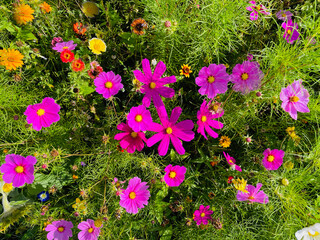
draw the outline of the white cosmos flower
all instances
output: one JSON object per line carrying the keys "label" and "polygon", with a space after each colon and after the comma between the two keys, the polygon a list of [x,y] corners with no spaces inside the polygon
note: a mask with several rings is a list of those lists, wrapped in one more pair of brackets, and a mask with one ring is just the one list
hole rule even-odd
{"label": "white cosmos flower", "polygon": [[304,228],[296,232],[295,235],[297,239],[298,240],[320,240],[320,223],[317,223],[309,227]]}

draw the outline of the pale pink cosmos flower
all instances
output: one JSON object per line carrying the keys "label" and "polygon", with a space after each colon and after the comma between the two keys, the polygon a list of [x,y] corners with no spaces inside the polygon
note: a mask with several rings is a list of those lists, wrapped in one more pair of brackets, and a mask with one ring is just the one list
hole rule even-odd
{"label": "pale pink cosmos flower", "polygon": [[264,157],[262,161],[263,166],[268,170],[276,170],[281,166],[283,162],[283,158],[285,153],[283,150],[274,149],[272,150],[268,148],[263,153]]}
{"label": "pale pink cosmos flower", "polygon": [[152,72],[150,67],[150,63],[148,59],[142,59],[142,65],[143,73],[139,70],[134,70],[133,72],[137,80],[143,83],[142,87],[141,87],[140,91],[146,95],[143,98],[142,103],[144,106],[149,107],[152,99],[156,107],[162,106],[164,105],[162,101],[160,96],[167,98],[172,98],[175,93],[173,89],[165,86],[164,85],[176,82],[176,77],[174,76],[167,77],[161,78],[166,70],[166,65],[161,61],[159,61],[153,73]]}
{"label": "pale pink cosmos flower", "polygon": [[123,84],[121,82],[121,76],[117,74],[116,76],[112,71],[108,71],[110,72],[102,72],[96,77],[94,81],[94,85],[96,86],[96,92],[103,95],[104,98],[109,98],[112,96],[116,95],[119,91],[119,90],[123,88]]}
{"label": "pale pink cosmos flower", "polygon": [[49,240],[68,240],[71,236],[72,238],[72,232],[71,228],[73,228],[73,226],[72,222],[63,220],[59,220],[61,221],[54,221],[45,228],[45,231],[48,231],[47,238]]}
{"label": "pale pink cosmos flower", "polygon": [[236,160],[227,153],[223,152],[224,155],[226,159],[228,164],[230,165],[232,169],[242,172],[242,169],[240,168],[241,167],[235,164],[236,162]]}
{"label": "pale pink cosmos flower", "polygon": [[227,87],[229,80],[229,75],[227,74],[225,65],[223,64],[215,65],[217,64],[211,64],[207,67],[203,67],[200,71],[198,76],[195,80],[197,85],[200,86],[199,93],[202,95],[207,95],[209,99],[210,98],[214,98],[217,94],[221,94],[226,92],[228,88]]}
{"label": "pale pink cosmos flower", "polygon": [[205,133],[205,129],[211,137],[216,138],[218,137],[218,133],[217,133],[211,129],[211,127],[217,129],[222,129],[224,124],[220,122],[213,119],[222,117],[224,113],[223,109],[222,112],[214,114],[210,111],[209,106],[211,106],[211,102],[210,100],[208,104],[205,99],[200,108],[200,109],[197,113],[197,120],[198,128],[197,132],[204,136],[207,140],[207,137]]}
{"label": "pale pink cosmos flower", "polygon": [[170,163],[164,170],[166,173],[164,177],[164,180],[169,187],[177,187],[183,182],[185,178],[185,174],[187,169],[183,166],[178,166],[180,165],[172,166]]}
{"label": "pale pink cosmos flower", "polygon": [[295,81],[290,85],[289,84],[286,88],[282,88],[280,95],[280,100],[281,98],[282,103],[281,107],[285,110],[284,111],[288,112],[293,119],[297,120],[297,112],[301,112],[305,113],[310,111],[307,105],[308,105],[309,99],[309,94],[307,90],[302,86],[302,79]]}
{"label": "pale pink cosmos flower", "polygon": [[283,38],[285,38],[288,43],[293,44],[294,42],[295,41],[300,39],[299,35],[300,35],[298,31],[298,25],[297,23],[293,23],[293,21],[291,19],[287,21],[289,22],[283,22],[281,26],[284,28],[285,32],[283,36]]}
{"label": "pale pink cosmos flower", "polygon": [[141,131],[147,131],[149,127],[152,122],[152,119],[150,111],[148,111],[144,105],[139,105],[141,106],[133,107],[131,108],[129,113],[127,116],[128,124],[132,129],[132,130],[136,132]]}
{"label": "pale pink cosmos flower", "polygon": [[199,209],[194,212],[194,221],[196,221],[196,224],[199,225],[202,223],[202,224],[207,225],[209,220],[213,219],[212,218],[211,216],[213,213],[214,212],[210,210],[209,211],[210,207],[209,205],[205,207],[202,204]]}
{"label": "pale pink cosmos flower", "polygon": [[268,196],[262,191],[259,191],[262,186],[262,184],[260,183],[258,183],[256,189],[255,187],[251,185],[247,185],[246,189],[248,192],[246,193],[242,191],[239,190],[237,193],[237,197],[236,195],[238,201],[243,201],[256,202],[260,203],[265,204],[269,202]]}
{"label": "pale pink cosmos flower", "polygon": [[94,223],[94,220],[90,219],[85,220],[87,221],[82,221],[82,222],[78,224],[78,229],[81,230],[78,234],[78,239],[81,240],[97,240],[99,236],[100,232],[100,228],[104,225],[99,226],[101,227],[96,227]]}
{"label": "pale pink cosmos flower", "polygon": [[276,15],[279,20],[286,21],[290,20],[293,15],[290,11],[281,10],[277,12]]}
{"label": "pale pink cosmos flower", "polygon": [[14,154],[8,154],[5,158],[5,163],[1,165],[0,170],[3,174],[2,178],[5,183],[12,183],[13,188],[14,187],[18,187],[22,186],[26,183],[28,184],[32,184],[34,180],[34,165],[36,164],[37,160],[35,157],[31,156],[27,156],[26,158],[22,156]]}
{"label": "pale pink cosmos flower", "polygon": [[136,132],[132,130],[133,129],[128,126],[129,125],[124,123],[120,123],[117,127],[118,130],[124,131],[124,133],[119,133],[115,135],[114,139],[120,141],[120,146],[124,149],[126,149],[128,153],[133,153],[136,151],[134,150],[141,151],[144,147],[144,142],[147,142],[147,138],[146,140],[145,135],[143,132]]}
{"label": "pale pink cosmos flower", "polygon": [[138,213],[138,209],[144,208],[144,205],[148,205],[148,200],[150,196],[150,193],[148,189],[147,182],[141,182],[141,179],[137,177],[133,177],[135,178],[130,179],[129,184],[126,190],[124,190],[120,196],[120,206],[124,207],[128,213],[130,213],[134,214]]}
{"label": "pale pink cosmos flower", "polygon": [[53,48],[51,49],[55,50],[60,53],[65,50],[70,50],[70,51],[74,50],[77,45],[78,44],[74,44],[73,40],[66,42],[57,42]]}
{"label": "pale pink cosmos flower", "polygon": [[159,155],[163,156],[167,154],[170,142],[171,141],[178,154],[182,155],[185,153],[185,149],[183,148],[181,140],[184,141],[191,141],[194,137],[194,133],[192,130],[194,126],[193,122],[190,120],[186,120],[176,123],[181,114],[182,110],[180,107],[177,107],[172,110],[171,116],[169,120],[165,107],[157,108],[158,114],[162,125],[153,122],[150,126],[149,131],[158,132],[147,140],[147,146],[150,147],[157,143],[157,142],[161,141],[158,148]]}
{"label": "pale pink cosmos flower", "polygon": [[250,6],[245,8],[248,9],[246,10],[253,12],[250,15],[250,19],[253,20],[253,21],[258,19],[259,12],[260,13],[261,13],[265,15],[270,15],[272,14],[268,12],[266,7],[264,5],[260,4],[261,5],[256,4],[256,2],[254,1],[249,1],[249,3],[253,5]]}

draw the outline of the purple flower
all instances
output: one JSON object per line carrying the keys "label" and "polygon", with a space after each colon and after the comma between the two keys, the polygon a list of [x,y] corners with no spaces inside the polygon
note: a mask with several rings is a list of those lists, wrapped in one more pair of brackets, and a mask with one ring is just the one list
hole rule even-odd
{"label": "purple flower", "polygon": [[248,62],[249,61],[253,60],[253,55],[252,54],[248,54],[247,57]]}
{"label": "purple flower", "polygon": [[54,37],[51,43],[52,48],[54,48],[55,47],[57,43],[59,43],[63,42],[63,39],[60,37]]}
{"label": "purple flower", "polygon": [[73,226],[72,222],[63,220],[59,220],[61,221],[54,221],[45,228],[45,230],[49,232],[47,235],[47,239],[50,240],[68,240],[71,236],[72,238],[72,232],[71,228],[73,228]]}
{"label": "purple flower", "polygon": [[241,64],[236,64],[232,71],[232,75],[230,75],[230,80],[233,84],[234,82],[233,90],[237,92],[242,92],[243,95],[247,94],[251,91],[253,91],[259,89],[261,84],[261,80],[264,76],[263,72],[261,71],[259,67],[260,67],[259,63],[255,61],[251,62],[247,61],[245,61]]}
{"label": "purple flower", "polygon": [[78,229],[82,230],[78,233],[78,239],[81,240],[97,240],[99,236],[100,232],[100,228],[104,225],[99,226],[101,227],[96,227],[95,224],[94,220],[90,219],[85,220],[87,221],[82,221],[82,222],[78,224]]}
{"label": "purple flower", "polygon": [[299,39],[300,38],[299,35],[300,35],[298,31],[298,25],[297,23],[293,23],[291,19],[289,19],[288,22],[283,22],[281,26],[285,29],[285,34],[284,32],[283,38],[285,38],[288,43],[293,44],[293,42]]}
{"label": "purple flower", "polygon": [[208,106],[210,106],[212,101],[211,101],[207,104],[206,100],[204,100],[201,106],[199,111],[197,113],[197,119],[198,119],[197,123],[199,127],[198,128],[197,132],[201,134],[207,139],[207,137],[205,133],[205,129],[211,137],[215,138],[219,137],[217,133],[211,129],[211,127],[217,129],[222,129],[224,124],[218,121],[212,119],[217,118],[219,118],[223,116],[224,112],[223,109],[221,113],[212,114],[212,112],[210,111]]}
{"label": "purple flower", "polygon": [[66,49],[71,51],[74,50],[77,45],[78,44],[74,44],[73,40],[66,42],[60,42],[56,43],[54,47],[51,49],[55,50],[56,50],[56,51],[61,53],[62,51],[66,50]]}
{"label": "purple flower", "polygon": [[238,170],[236,171],[242,172],[242,169],[240,168],[241,167],[235,164],[236,162],[236,160],[228,154],[227,155],[224,151],[223,153],[226,159],[228,164],[230,165],[233,170]]}
{"label": "purple flower", "polygon": [[132,130],[136,132],[141,131],[147,131],[149,126],[152,122],[152,119],[150,111],[147,110],[144,105],[139,105],[141,106],[133,107],[131,108],[129,113],[127,116],[128,121],[128,125],[132,128]]}
{"label": "purple flower", "polygon": [[255,1],[250,1],[248,2],[253,5],[250,6],[245,8],[248,9],[246,10],[253,12],[250,15],[250,19],[253,20],[257,20],[258,18],[258,16],[259,12],[265,15],[270,15],[272,14],[266,11],[267,10],[265,6],[261,4],[259,5],[257,5]]}
{"label": "purple flower", "polygon": [[281,10],[277,12],[276,15],[279,20],[287,21],[290,20],[293,15],[290,11]]}
{"label": "purple flower", "polygon": [[295,81],[290,85],[285,88],[282,88],[280,95],[280,99],[282,100],[282,105],[281,105],[284,110],[284,111],[288,112],[293,119],[297,120],[297,112],[301,112],[305,113],[310,111],[307,105],[308,105],[309,99],[309,94],[307,90],[302,86],[302,79]]}
{"label": "purple flower", "polygon": [[166,183],[169,187],[177,187],[183,182],[185,178],[185,174],[187,169],[183,166],[177,166],[179,165],[173,166],[170,163],[164,170],[166,173],[164,177],[164,179]]}
{"label": "purple flower", "polygon": [[246,190],[249,191],[245,193],[245,192],[239,190],[236,197],[238,201],[243,201],[256,202],[260,203],[265,204],[269,202],[268,196],[262,191],[259,191],[262,186],[262,184],[260,183],[258,183],[256,189],[255,187],[251,185],[247,185]]}
{"label": "purple flower", "polygon": [[181,114],[182,110],[180,107],[177,107],[172,110],[171,116],[169,121],[165,107],[164,106],[157,109],[160,120],[162,124],[154,123],[151,124],[149,130],[150,131],[159,132],[147,140],[147,146],[150,147],[157,143],[157,142],[161,141],[158,148],[159,155],[164,156],[167,152],[169,147],[170,139],[178,154],[182,155],[185,153],[185,149],[183,148],[181,140],[184,141],[191,141],[194,137],[194,133],[192,130],[194,126],[193,122],[190,120],[185,120],[180,122],[176,124],[177,121]]}
{"label": "purple flower", "polygon": [[123,89],[123,85],[121,82],[121,77],[120,75],[116,75],[111,71],[107,72],[101,72],[98,77],[96,77],[94,81],[94,85],[96,86],[96,92],[103,95],[104,98],[109,98],[112,96],[117,94],[122,87]]}
{"label": "purple flower", "polygon": [[195,80],[197,85],[200,86],[199,93],[202,95],[207,95],[209,99],[210,98],[214,98],[217,94],[224,93],[228,90],[227,86],[229,81],[229,76],[226,72],[226,68],[225,65],[221,64],[217,65],[215,64],[211,64],[207,67],[204,67],[200,70],[199,75]]}
{"label": "purple flower", "polygon": [[161,61],[159,61],[153,73],[152,72],[150,67],[150,63],[148,59],[142,59],[142,65],[143,73],[139,70],[134,70],[133,72],[135,76],[138,80],[144,84],[140,89],[141,93],[145,93],[142,102],[144,106],[149,107],[152,99],[156,107],[162,106],[164,105],[161,99],[160,95],[166,98],[172,98],[174,95],[174,90],[171,88],[164,86],[164,85],[176,82],[176,77],[174,76],[167,77],[161,78],[166,70],[166,65]]}
{"label": "purple flower", "polygon": [[264,157],[262,161],[263,166],[268,170],[276,170],[282,165],[285,152],[281,150],[275,149],[272,150],[268,148],[263,153]]}
{"label": "purple flower", "polygon": [[22,186],[26,183],[28,184],[32,184],[34,180],[34,165],[36,164],[37,160],[35,157],[31,156],[27,156],[26,158],[22,156],[13,154],[8,154],[5,158],[5,163],[1,165],[0,170],[3,174],[2,178],[5,183],[12,183],[13,188],[14,187],[18,187]]}
{"label": "purple flower", "polygon": [[205,207],[202,204],[199,209],[194,212],[194,221],[196,221],[196,224],[199,225],[202,223],[205,225],[207,225],[209,220],[213,219],[212,218],[211,216],[213,213],[214,212],[210,210],[209,211],[210,207],[209,205]]}

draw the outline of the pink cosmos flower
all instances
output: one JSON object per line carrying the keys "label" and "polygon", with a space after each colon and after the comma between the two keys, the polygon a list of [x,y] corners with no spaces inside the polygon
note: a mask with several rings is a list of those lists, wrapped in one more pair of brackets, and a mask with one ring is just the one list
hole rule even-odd
{"label": "pink cosmos flower", "polygon": [[157,142],[161,141],[158,148],[159,155],[164,156],[167,152],[169,147],[170,139],[178,154],[182,155],[185,153],[185,149],[183,148],[181,140],[184,141],[191,141],[194,137],[194,133],[192,130],[194,126],[193,122],[190,120],[185,120],[180,122],[176,124],[177,121],[181,114],[182,110],[180,107],[177,107],[172,110],[171,116],[169,121],[165,107],[164,106],[157,109],[160,120],[162,124],[154,123],[151,124],[149,130],[150,131],[159,132],[147,140],[147,146],[150,147],[157,143]]}
{"label": "pink cosmos flower", "polygon": [[291,19],[289,19],[288,22],[283,22],[281,26],[285,29],[285,34],[284,32],[283,38],[285,38],[288,43],[293,44],[293,42],[299,39],[300,38],[299,35],[300,35],[298,31],[298,25],[297,23],[293,23]]}
{"label": "pink cosmos flower", "polygon": [[281,150],[275,149],[272,150],[268,148],[263,152],[264,158],[262,161],[264,167],[268,170],[276,170],[282,165],[285,152]]}
{"label": "pink cosmos flower", "polygon": [[232,169],[242,172],[242,169],[240,168],[241,167],[235,164],[236,162],[236,160],[228,154],[227,155],[224,151],[223,153],[228,163],[231,167]]}
{"label": "pink cosmos flower", "polygon": [[61,221],[53,221],[52,224],[47,225],[49,226],[46,226],[45,230],[49,232],[47,235],[47,239],[50,240],[68,240],[71,236],[72,238],[72,232],[71,228],[73,228],[73,226],[72,222],[63,220],[59,220]]}
{"label": "pink cosmos flower", "polygon": [[36,130],[36,131],[40,131],[43,127],[49,127],[52,123],[60,121],[60,117],[58,112],[60,111],[60,105],[57,104],[53,98],[47,97],[43,99],[41,103],[38,103],[33,105],[29,105],[24,113],[27,117],[26,116],[26,120],[28,124],[32,124],[32,128]]}
{"label": "pink cosmos flower", "polygon": [[173,166],[170,163],[164,170],[166,173],[164,177],[164,179],[166,183],[169,187],[177,187],[183,182],[185,178],[186,168],[183,166],[177,166],[179,165]]}
{"label": "pink cosmos flower", "polygon": [[250,15],[250,19],[253,20],[257,20],[258,18],[258,16],[259,12],[265,15],[270,15],[272,14],[266,11],[267,9],[264,5],[260,4],[261,5],[257,5],[255,1],[250,1],[248,2],[253,5],[250,6],[245,8],[248,9],[246,10],[253,12]]}
{"label": "pink cosmos flower", "polygon": [[205,225],[207,225],[209,220],[213,219],[212,218],[211,216],[213,213],[213,211],[209,210],[210,206],[209,205],[205,207],[202,204],[199,209],[194,212],[194,221],[196,221],[196,224],[199,225],[202,223]]}
{"label": "pink cosmos flower", "polygon": [[60,52],[60,54],[63,50],[67,50],[66,49],[71,51],[74,50],[77,45],[78,44],[74,44],[73,40],[66,42],[57,42],[53,48],[51,49],[58,51],[56,52]]}
{"label": "pink cosmos flower", "polygon": [[210,98],[214,98],[217,94],[224,93],[228,90],[227,86],[229,81],[229,76],[226,72],[226,68],[224,64],[218,64],[220,65],[212,64],[211,64],[207,67],[203,67],[200,71],[198,76],[195,80],[197,85],[201,87],[198,92],[202,95],[207,95],[209,99]]}
{"label": "pink cosmos flower", "polygon": [[133,153],[136,151],[134,150],[141,151],[144,147],[144,142],[147,142],[147,138],[146,140],[145,135],[143,132],[136,132],[132,130],[133,129],[128,126],[129,125],[124,123],[120,123],[117,127],[118,130],[124,131],[124,133],[119,133],[115,135],[114,139],[120,141],[120,146],[124,149],[126,149],[128,153]]}
{"label": "pink cosmos flower", "polygon": [[103,95],[104,98],[108,98],[112,96],[117,94],[122,87],[123,89],[123,85],[121,82],[121,77],[120,75],[116,75],[111,71],[107,72],[102,72],[96,77],[94,81],[94,85],[96,86],[96,92]]}
{"label": "pink cosmos flower", "polygon": [[232,71],[232,75],[230,75],[230,81],[234,83],[233,90],[237,92],[242,92],[243,95],[247,94],[251,91],[253,91],[259,89],[261,84],[261,80],[264,76],[263,72],[261,71],[259,67],[260,67],[259,63],[255,61],[251,62],[249,61],[245,61],[241,64],[236,64]]}
{"label": "pink cosmos flower", "polygon": [[280,98],[282,102],[282,107],[284,111],[288,112],[293,119],[297,120],[297,112],[301,112],[305,113],[310,111],[307,105],[308,105],[309,99],[309,94],[307,90],[302,86],[302,79],[295,81],[290,85],[285,88],[282,88],[280,95]]}
{"label": "pink cosmos flower", "polygon": [[128,124],[132,129],[132,130],[136,132],[141,131],[147,131],[149,126],[152,122],[152,119],[150,111],[147,110],[144,105],[139,105],[141,106],[133,107],[131,108],[129,113],[127,116]]}
{"label": "pink cosmos flower", "polygon": [[130,179],[129,184],[126,190],[121,193],[120,198],[120,206],[124,207],[128,213],[132,213],[134,214],[138,213],[138,209],[143,208],[144,208],[144,205],[148,205],[148,200],[150,196],[150,193],[148,189],[147,182],[141,182],[141,179],[137,177],[133,177],[135,178]]}
{"label": "pink cosmos flower", "polygon": [[5,158],[5,163],[1,165],[0,170],[3,174],[2,178],[5,183],[12,183],[13,188],[14,187],[18,187],[22,186],[26,183],[28,184],[32,184],[34,180],[34,165],[36,164],[37,160],[35,157],[31,156],[27,156],[26,158],[22,156],[13,154],[8,154]]}
{"label": "pink cosmos flower", "polygon": [[237,193],[237,197],[236,195],[238,201],[243,201],[256,202],[260,203],[265,204],[269,202],[268,196],[262,191],[259,191],[262,186],[262,184],[260,183],[258,183],[256,189],[255,187],[251,185],[247,185],[246,189],[248,192],[246,193],[242,191],[239,190]]}
{"label": "pink cosmos flower", "polygon": [[159,61],[153,73],[152,72],[150,67],[150,63],[148,59],[142,59],[142,65],[143,73],[139,70],[134,70],[133,72],[137,80],[138,80],[144,84],[140,89],[141,93],[145,93],[142,102],[144,106],[149,107],[152,99],[156,107],[162,106],[164,105],[161,99],[160,95],[166,98],[172,98],[175,93],[173,89],[165,86],[164,85],[176,82],[176,77],[174,76],[167,77],[161,78],[166,70],[166,65],[161,61]]}
{"label": "pink cosmos flower", "polygon": [[281,10],[277,12],[276,15],[279,20],[287,21],[290,20],[293,15],[290,11]]}
{"label": "pink cosmos flower", "polygon": [[218,118],[223,116],[224,112],[223,109],[221,113],[214,114],[209,110],[209,106],[210,106],[212,101],[211,101],[207,104],[206,100],[204,100],[201,106],[199,111],[197,113],[197,119],[198,119],[197,123],[199,127],[198,128],[197,132],[201,134],[207,139],[207,137],[205,133],[205,129],[211,137],[216,138],[218,137],[218,134],[210,128],[220,129],[223,128],[223,123],[220,122],[212,119],[217,118]]}
{"label": "pink cosmos flower", "polygon": [[78,233],[78,239],[81,240],[97,240],[99,236],[100,232],[100,228],[104,225],[99,226],[101,227],[96,227],[94,223],[94,220],[90,219],[85,220],[87,221],[82,221],[82,222],[78,224],[78,229],[82,230]]}

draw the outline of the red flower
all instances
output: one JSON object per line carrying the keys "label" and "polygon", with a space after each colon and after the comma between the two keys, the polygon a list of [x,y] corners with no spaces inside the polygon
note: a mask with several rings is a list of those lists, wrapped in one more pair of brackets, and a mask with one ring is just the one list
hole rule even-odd
{"label": "red flower", "polygon": [[67,49],[66,49],[62,51],[60,55],[61,60],[63,60],[61,61],[65,63],[69,62],[72,62],[74,59],[74,53]]}
{"label": "red flower", "polygon": [[82,39],[80,40],[85,40],[85,37],[87,29],[86,26],[85,27],[82,23],[76,22],[78,23],[73,24],[73,30],[75,33],[77,38]]}
{"label": "red flower", "polygon": [[82,71],[85,67],[85,66],[84,62],[80,59],[75,60],[73,61],[71,66],[73,71],[78,72],[78,71]]}
{"label": "red flower", "polygon": [[94,79],[99,76],[100,73],[103,72],[103,68],[101,66],[97,66],[93,68],[92,67],[89,71],[88,69],[88,74],[90,77],[90,78]]}
{"label": "red flower", "polygon": [[228,179],[228,183],[231,184],[233,179],[235,178],[231,176],[229,176]]}

